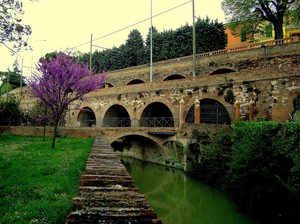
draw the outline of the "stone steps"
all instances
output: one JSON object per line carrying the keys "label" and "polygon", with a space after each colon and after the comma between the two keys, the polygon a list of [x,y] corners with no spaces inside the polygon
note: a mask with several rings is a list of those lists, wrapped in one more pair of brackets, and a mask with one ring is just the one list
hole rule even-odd
{"label": "stone steps", "polygon": [[98,135],[95,140],[93,147],[86,164],[86,168],[81,176],[77,196],[73,197],[71,210],[67,218],[66,224],[93,223],[106,223],[113,224],[118,223],[123,224],[158,224],[162,222],[157,219],[157,215],[148,203],[145,197],[134,184],[133,180],[116,154],[106,141],[103,136]]}

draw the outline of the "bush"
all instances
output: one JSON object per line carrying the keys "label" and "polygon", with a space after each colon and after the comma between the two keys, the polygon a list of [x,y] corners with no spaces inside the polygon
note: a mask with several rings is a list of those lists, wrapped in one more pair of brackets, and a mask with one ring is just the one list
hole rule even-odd
{"label": "bush", "polygon": [[210,133],[208,139],[208,145],[206,141],[200,145],[201,158],[201,162],[198,167],[197,172],[199,176],[205,177],[205,181],[211,184],[221,187],[226,181],[224,178],[226,173],[228,170],[228,164],[231,158],[231,148],[232,144],[231,137],[231,133],[226,130],[221,130],[214,133]]}
{"label": "bush", "polygon": [[[198,166],[196,172],[201,180],[206,181],[217,186],[228,193],[237,203],[241,209],[245,211],[263,223],[291,223],[300,218],[297,208],[300,208],[300,122],[292,122],[281,124],[266,121],[262,122],[238,122],[234,123],[231,133],[224,131],[209,135],[208,144],[200,144],[201,162]],[[195,130],[194,138],[198,136]]]}
{"label": "bush", "polygon": [[0,117],[1,117],[0,121],[0,125],[19,125],[21,119],[23,115],[20,109],[19,108],[19,102],[16,101],[12,99],[10,100],[0,100]]}
{"label": "bush", "polygon": [[249,213],[265,222],[272,223],[288,223],[299,216],[296,210],[300,205],[299,188],[299,142],[300,125],[285,124],[281,126],[273,122],[240,122],[234,124],[232,136],[233,142],[232,155],[232,159],[229,165],[230,167],[227,177],[227,190],[234,199]]}

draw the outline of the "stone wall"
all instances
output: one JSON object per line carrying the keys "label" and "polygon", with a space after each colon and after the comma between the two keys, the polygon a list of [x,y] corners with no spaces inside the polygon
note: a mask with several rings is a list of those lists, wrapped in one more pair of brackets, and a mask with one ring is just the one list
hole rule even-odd
{"label": "stone wall", "polygon": [[[148,82],[149,74],[149,66],[145,65],[109,72],[109,81],[114,87],[100,89],[85,96],[84,101],[78,101],[69,107],[69,111],[66,117],[66,127],[80,127],[79,112],[80,108],[88,107],[92,109],[96,118],[96,127],[101,127],[106,113],[112,106],[117,105],[125,108],[131,120],[139,120],[145,108],[155,102],[160,102],[169,108],[175,120],[175,127],[179,127],[179,114],[180,100],[184,101],[185,115],[196,101],[204,99],[212,99],[221,103],[228,111],[231,120],[236,119],[234,104],[237,101],[240,105],[242,118],[247,118],[250,103],[254,104],[254,113],[255,119],[267,119],[282,122],[290,119],[293,111],[293,100],[300,92],[300,43],[291,43],[291,44],[271,46],[267,46],[267,61],[265,66],[263,55],[263,49],[259,48],[230,53],[198,55],[197,59],[198,77],[191,77],[192,56],[154,63],[154,82]],[[36,100],[30,98],[26,95],[25,99],[21,103],[22,108],[30,108]],[[162,81],[167,77],[173,74],[178,74],[186,77],[185,79]],[[135,79],[143,80],[147,83],[132,85],[125,85]],[[234,99],[228,101],[226,97],[232,90]],[[16,89],[11,94],[17,94],[21,91]],[[209,74],[220,71],[213,75]]]}

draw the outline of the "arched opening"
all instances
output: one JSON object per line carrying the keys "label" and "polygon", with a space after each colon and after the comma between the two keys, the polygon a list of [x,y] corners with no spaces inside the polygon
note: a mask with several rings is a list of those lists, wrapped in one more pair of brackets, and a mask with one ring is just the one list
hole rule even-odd
{"label": "arched opening", "polygon": [[173,75],[171,75],[165,78],[163,81],[176,80],[180,79],[184,79],[185,77],[183,75],[175,74]]}
{"label": "arched opening", "polygon": [[210,73],[210,75],[225,74],[234,72],[236,71],[231,69],[225,68],[221,69],[220,69],[213,71],[215,72]]}
{"label": "arched opening", "polygon": [[96,119],[95,114],[91,108],[89,107],[85,107],[81,109],[78,116],[77,121],[80,122],[80,127],[91,127],[96,125]]}
{"label": "arched opening", "polygon": [[194,123],[194,105],[191,107],[190,108],[185,117],[185,123]]}
{"label": "arched opening", "polygon": [[[217,101],[212,99],[204,99],[200,101],[200,123],[213,124],[230,124],[231,122],[229,114],[227,110],[224,105]],[[194,104],[189,110],[186,115],[185,119],[185,123],[194,123],[195,112],[194,111]]]}
{"label": "arched opening", "polygon": [[229,125],[231,122],[229,114],[227,110],[224,105],[220,103],[220,102],[213,99],[204,99],[200,101],[200,121],[201,123],[212,124],[225,124]]}
{"label": "arched opening", "polygon": [[105,83],[104,87],[107,88],[113,87],[113,85],[109,83]]}
{"label": "arched opening", "polygon": [[133,134],[129,134],[131,135],[126,135],[116,140],[111,143],[111,146],[117,153],[119,155],[123,158],[128,157],[150,162],[164,164],[164,163],[166,159],[166,154],[163,148],[156,143],[156,142],[151,139],[144,136]]}
{"label": "arched opening", "polygon": [[150,104],[144,109],[144,110],[141,116],[140,125],[140,126],[145,127],[174,127],[174,119],[172,113],[168,107],[164,104],[159,102],[155,102]]}
{"label": "arched opening", "polygon": [[133,85],[145,83],[144,81],[139,79],[134,79],[136,80],[132,80],[126,85]]}
{"label": "arched opening", "polygon": [[129,115],[127,111],[123,106],[119,105],[113,105],[107,110],[104,116],[103,122],[103,126],[106,127],[130,127],[131,125],[131,123]]}

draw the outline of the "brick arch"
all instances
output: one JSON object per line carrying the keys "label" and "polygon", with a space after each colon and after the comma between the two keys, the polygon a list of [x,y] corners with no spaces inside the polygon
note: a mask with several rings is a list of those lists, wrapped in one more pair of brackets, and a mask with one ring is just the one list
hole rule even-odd
{"label": "brick arch", "polygon": [[103,117],[102,115],[103,120],[102,125],[104,127],[130,127],[131,125],[131,120],[130,115],[128,111],[125,106],[118,104],[112,104],[114,105],[110,105],[103,113]]}
{"label": "brick arch", "polygon": [[106,136],[106,137],[110,144],[111,144],[116,141],[120,139],[122,139],[129,136],[140,136],[148,139],[152,141],[162,148],[163,148],[164,144],[166,143],[161,139],[157,137],[153,136],[150,135],[146,132],[142,134],[139,132],[140,133],[136,133],[133,129],[132,131],[127,129],[127,130],[124,131],[126,132],[122,132],[121,130],[116,133],[118,134],[112,135]]}
{"label": "brick arch", "polygon": [[161,103],[167,106],[171,112],[173,117],[175,118],[179,116],[179,101],[178,104],[178,108],[173,104],[167,100],[163,98],[158,96],[159,97],[153,97],[146,99],[143,106],[139,108],[139,110],[137,112],[136,118],[140,119],[142,114],[146,107],[155,102]]}
{"label": "brick arch", "polygon": [[234,112],[234,106],[231,104],[225,101],[223,96],[218,96],[218,94],[216,93],[208,93],[210,94],[206,94],[202,97],[197,97],[193,98],[187,102],[185,102],[185,112],[186,116],[185,117],[185,122],[187,119],[188,113],[190,109],[194,106],[196,100],[199,100],[201,104],[201,100],[208,99],[214,100],[218,102],[224,106],[227,110],[229,115],[230,120],[233,121],[235,117]]}
{"label": "brick arch", "polygon": [[231,67],[219,67],[221,68],[217,68],[213,70],[211,70],[209,71],[209,75],[213,75],[226,74],[230,73],[237,72],[235,68]]}
{"label": "brick arch", "polygon": [[[74,108],[70,111],[70,115],[71,113],[72,115],[76,120],[76,122],[81,111],[81,109],[85,108],[89,108],[94,112],[95,116],[96,124],[98,120],[97,111],[97,109],[91,105],[93,103],[84,102],[86,103],[84,103],[78,107]],[[75,110],[75,112],[72,111]]]}
{"label": "brick arch", "polygon": [[106,105],[101,108],[101,112],[100,117],[103,118],[108,109],[114,105],[119,105],[125,108],[127,111],[131,120],[135,118],[135,116],[133,114],[133,109],[131,109],[131,105],[129,105],[120,100],[111,100],[109,104]]}
{"label": "brick arch", "polygon": [[134,79],[130,81],[126,84],[128,85],[132,85],[141,84],[145,83],[145,81],[141,79]]}
{"label": "brick arch", "polygon": [[155,96],[155,98],[150,98],[152,99],[147,100],[143,106],[144,107],[141,107],[137,113],[137,119],[139,119],[141,121],[143,113],[144,113],[145,109],[149,106],[154,103],[158,103],[163,105],[167,107],[169,110],[174,120],[174,122],[173,126],[177,127],[177,119],[179,115],[177,107],[172,104],[166,100],[161,99],[163,98],[158,98],[158,100]]}
{"label": "brick arch", "polygon": [[176,80],[180,79],[184,79],[187,78],[183,75],[179,74],[171,74],[173,75],[168,75],[164,77],[163,81]]}
{"label": "brick arch", "polygon": [[96,125],[96,116],[94,111],[89,107],[83,107],[79,112],[77,118],[77,122],[80,122],[80,127],[91,127]]}

